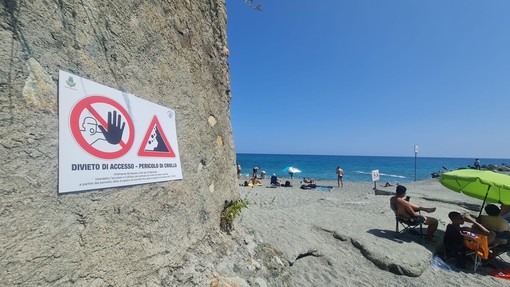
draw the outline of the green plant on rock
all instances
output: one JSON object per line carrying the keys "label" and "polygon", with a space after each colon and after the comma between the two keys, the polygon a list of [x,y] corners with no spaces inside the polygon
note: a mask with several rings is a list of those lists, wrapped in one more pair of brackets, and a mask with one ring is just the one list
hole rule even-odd
{"label": "green plant on rock", "polygon": [[228,233],[233,230],[233,222],[235,218],[241,214],[242,209],[247,207],[249,203],[245,200],[241,199],[240,200],[232,201],[225,201],[224,209],[221,213],[220,218],[220,229]]}

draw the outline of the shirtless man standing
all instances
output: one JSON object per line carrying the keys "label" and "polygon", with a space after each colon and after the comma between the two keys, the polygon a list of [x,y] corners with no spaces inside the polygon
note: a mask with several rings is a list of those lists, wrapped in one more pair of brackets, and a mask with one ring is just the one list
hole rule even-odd
{"label": "shirtless man standing", "polygon": [[338,187],[342,187],[343,189],[343,177],[344,173],[343,169],[339,166],[337,166],[336,172],[338,177],[337,178]]}
{"label": "shirtless man standing", "polygon": [[437,208],[427,208],[419,206],[415,204],[410,203],[408,200],[404,199],[407,190],[405,186],[399,185],[396,188],[396,195],[390,199],[390,203],[396,207],[396,212],[397,216],[403,218],[408,219],[412,219],[416,222],[420,222],[428,226],[426,240],[430,242],[434,242],[434,233],[438,226],[438,222],[436,218],[421,215],[418,211],[424,211],[428,213],[434,212]]}

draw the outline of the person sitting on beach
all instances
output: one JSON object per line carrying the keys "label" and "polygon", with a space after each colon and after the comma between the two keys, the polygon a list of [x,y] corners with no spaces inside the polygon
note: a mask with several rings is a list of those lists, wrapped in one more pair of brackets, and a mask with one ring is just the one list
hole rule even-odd
{"label": "person sitting on beach", "polygon": [[[489,243],[491,239],[490,231],[485,228],[468,214],[461,214],[455,211],[451,211],[448,215],[452,223],[447,226],[443,240],[445,251],[445,255],[448,257],[455,258],[457,268],[465,268],[466,258],[466,253],[467,249],[464,243],[465,237],[483,235],[489,236]],[[466,222],[472,223],[472,227],[462,227],[460,226]]]}
{"label": "person sitting on beach", "polygon": [[315,182],[315,179],[313,179],[303,178],[303,181],[301,182],[305,183],[310,184]]}
{"label": "person sitting on beach", "polygon": [[280,181],[277,177],[276,174],[272,174],[271,178],[270,179],[270,185],[273,186],[279,186],[281,185]]}
{"label": "person sitting on beach", "polygon": [[427,208],[411,203],[404,198],[406,194],[406,187],[402,185],[398,185],[396,188],[396,195],[390,199],[390,204],[396,208],[396,215],[401,218],[415,222],[423,223],[428,226],[427,231],[426,240],[430,242],[434,242],[434,233],[438,226],[438,222],[436,218],[421,215],[418,211],[424,211],[428,213],[434,212],[436,209],[435,207],[431,208]]}
{"label": "person sitting on beach", "polygon": [[384,187],[394,186],[392,184],[387,181],[383,186]]}
{"label": "person sitting on beach", "polygon": [[[494,231],[496,235],[494,241],[495,244],[499,245],[503,245],[507,244],[510,237],[510,226],[506,220],[499,216],[500,210],[496,205],[492,204],[487,204],[484,209],[487,215],[482,215],[478,218],[478,222],[480,222],[483,226],[489,230]],[[492,243],[491,239],[489,243]]]}
{"label": "person sitting on beach", "polygon": [[249,180],[248,184],[252,186],[259,185],[261,185],[261,183],[257,178],[255,175],[254,177],[253,177]]}

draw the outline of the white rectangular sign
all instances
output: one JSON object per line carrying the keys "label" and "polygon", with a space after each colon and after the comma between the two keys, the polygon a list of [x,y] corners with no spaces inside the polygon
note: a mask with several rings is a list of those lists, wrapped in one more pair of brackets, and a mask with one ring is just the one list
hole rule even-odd
{"label": "white rectangular sign", "polygon": [[60,70],[59,80],[59,193],[97,189],[183,179],[177,141],[175,114],[173,110],[142,99],[135,96],[94,82]]}
{"label": "white rectangular sign", "polygon": [[379,170],[372,170],[371,173],[372,177],[372,181],[379,181],[380,177],[379,172]]}

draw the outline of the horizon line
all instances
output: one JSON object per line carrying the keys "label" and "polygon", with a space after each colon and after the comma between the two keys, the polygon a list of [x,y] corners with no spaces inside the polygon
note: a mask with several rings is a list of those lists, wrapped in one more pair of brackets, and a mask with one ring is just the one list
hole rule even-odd
{"label": "horizon line", "polygon": [[[347,154],[343,155],[335,154],[293,154],[271,153],[267,153],[245,152],[234,152],[237,154],[263,155],[278,155],[301,156],[342,156],[365,157],[397,157],[410,158],[414,158],[415,156],[392,155],[355,155]],[[462,159],[477,159],[474,157],[459,157],[453,156],[449,157],[445,156],[419,156],[418,154],[417,158],[439,158]],[[486,157],[476,157],[479,159],[499,160],[503,159],[506,160],[510,160],[510,158]]]}

